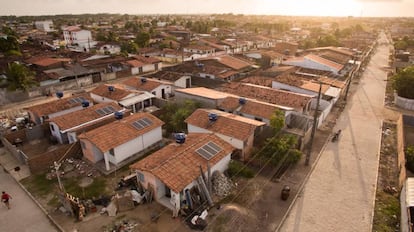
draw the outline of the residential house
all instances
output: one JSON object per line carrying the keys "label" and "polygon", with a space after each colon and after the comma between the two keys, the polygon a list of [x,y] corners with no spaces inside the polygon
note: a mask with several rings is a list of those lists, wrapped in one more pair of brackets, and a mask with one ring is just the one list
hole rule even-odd
{"label": "residential house", "polygon": [[216,48],[205,45],[191,44],[189,44],[183,48],[183,52],[189,53],[193,54],[192,59],[197,59],[202,57],[215,56],[215,49]]}
{"label": "residential house", "polygon": [[182,206],[182,199],[186,199],[192,191],[193,188],[197,188],[198,184],[197,180],[200,176],[200,166],[204,175],[208,175],[208,167],[210,167],[210,173],[217,171],[224,172],[228,167],[234,147],[216,135],[211,133],[189,133],[182,144],[173,143],[168,145],[130,166],[131,169],[136,172],[137,178],[140,184],[146,189],[153,192],[153,196],[156,201],[173,211],[178,212]]}
{"label": "residential house", "polygon": [[173,84],[174,89],[179,88],[191,88],[192,84],[191,83],[191,75],[188,75],[176,72],[168,71],[160,71],[155,73],[147,75],[147,77],[156,79],[164,81],[171,83],[172,86]]}
{"label": "residential house", "polygon": [[273,114],[278,110],[282,111],[286,118],[294,109],[289,107],[285,107],[269,103],[258,101],[254,99],[250,99],[238,97],[228,96],[216,107],[220,110],[238,115],[266,123],[266,125],[270,126],[270,120]]}
{"label": "residential house", "polygon": [[295,109],[295,111],[300,113],[307,114],[311,107],[311,101],[315,96],[308,95],[291,92],[283,90],[274,89],[270,87],[263,86],[246,83],[228,83],[221,88],[221,91],[231,94],[237,95],[242,97],[254,99],[265,102]]}
{"label": "residential house", "polygon": [[95,128],[99,126],[110,122],[115,121],[114,112],[121,112],[125,114],[126,109],[113,102],[111,103],[102,103],[91,106],[88,104],[83,105],[84,109],[76,111],[63,115],[49,119],[49,124],[51,135],[56,138],[59,143],[63,144],[67,143],[71,144],[77,141],[77,136],[81,133]]}
{"label": "residential house", "polygon": [[341,72],[345,66],[317,55],[312,54],[308,54],[308,55],[301,57],[297,57],[288,59],[282,62],[282,64],[289,65],[297,66],[305,68],[327,71],[328,71],[338,76],[342,74]]}
{"label": "residential house", "polygon": [[162,131],[161,127],[164,123],[153,115],[144,112],[140,112],[119,120],[102,126],[90,131],[83,133],[78,136],[84,157],[99,167],[101,164],[104,168],[104,171],[108,172],[122,166],[126,162],[131,161],[143,156],[145,151],[157,145],[162,139]]}
{"label": "residential house", "polygon": [[213,133],[239,150],[242,159],[247,160],[252,150],[255,137],[257,135],[264,129],[265,123],[233,114],[213,109],[204,109],[200,108],[193,112],[185,121],[187,124],[188,133]]}
{"label": "residential house", "polygon": [[88,30],[84,30],[77,26],[69,26],[64,28],[63,29],[63,36],[65,41],[68,46],[73,46],[80,49],[79,51],[89,51],[89,49],[94,47],[96,45],[96,41],[92,41],[92,35],[91,31]]}
{"label": "residential house", "polygon": [[91,98],[97,103],[110,102],[115,102],[124,107],[131,110],[133,113],[145,110],[144,109],[153,105],[153,101],[154,95],[150,93],[129,89],[124,85],[109,85],[103,84],[98,86],[94,89],[90,91]]}
{"label": "residential house", "polygon": [[155,71],[161,70],[162,66],[162,62],[161,61],[157,59],[152,57],[134,56],[132,60],[130,60],[126,61],[126,64],[130,66],[131,70],[131,74],[134,75],[150,72]]}
{"label": "residential house", "polygon": [[35,24],[34,22],[36,29],[37,29],[41,31],[47,32],[51,32],[54,31],[53,22],[50,20],[47,20],[43,21],[35,21]]}
{"label": "residential house", "polygon": [[121,82],[126,86],[136,90],[149,92],[150,93],[156,97],[159,98],[165,99],[169,98],[172,94],[172,90],[173,88],[171,84],[160,80],[143,77],[133,77]]}
{"label": "residential house", "polygon": [[279,53],[283,54],[287,56],[295,56],[298,49],[298,44],[294,42],[277,42],[274,47],[273,50]]}
{"label": "residential house", "polygon": [[102,54],[107,54],[105,55],[112,54],[119,54],[121,52],[121,48],[119,44],[110,43],[107,43],[103,44],[97,45],[97,53]]}
{"label": "residential house", "polygon": [[203,87],[192,87],[194,88],[176,89],[175,92],[175,98],[177,102],[183,102],[187,100],[190,100],[201,103],[203,107],[210,108],[216,108],[226,97],[231,96],[238,96],[235,94],[231,94]]}
{"label": "residential house", "polygon": [[93,101],[91,97],[86,93],[77,95],[65,98],[57,99],[57,100],[29,107],[26,109],[28,113],[30,121],[36,124],[42,124],[48,119],[50,119],[76,111],[83,109],[82,103],[87,101],[91,105],[93,105]]}

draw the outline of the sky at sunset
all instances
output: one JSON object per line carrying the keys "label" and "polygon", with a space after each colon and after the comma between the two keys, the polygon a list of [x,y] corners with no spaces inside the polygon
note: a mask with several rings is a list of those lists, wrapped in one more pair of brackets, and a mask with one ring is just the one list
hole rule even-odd
{"label": "sky at sunset", "polygon": [[394,17],[410,17],[414,16],[414,0],[0,0],[0,16],[15,15],[19,16],[26,15],[48,15],[63,14],[104,13],[139,14],[191,14],[214,13],[255,14],[278,15],[328,16],[333,16]]}

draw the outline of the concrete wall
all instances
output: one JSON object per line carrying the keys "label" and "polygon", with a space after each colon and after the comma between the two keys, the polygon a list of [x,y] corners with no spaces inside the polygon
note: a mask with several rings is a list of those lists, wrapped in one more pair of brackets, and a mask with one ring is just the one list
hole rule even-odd
{"label": "concrete wall", "polygon": [[394,94],[395,104],[399,107],[405,109],[414,111],[414,99],[409,99],[399,96],[396,94]]}
{"label": "concrete wall", "polygon": [[50,166],[53,165],[54,161],[58,161],[59,160],[63,157],[68,158],[74,157],[81,154],[81,151],[79,142],[75,143],[61,146],[58,148],[52,151],[47,152],[30,158],[28,161],[29,168],[32,173],[35,173],[42,172],[49,169]]}
{"label": "concrete wall", "polygon": [[406,172],[405,164],[406,162],[405,158],[404,143],[405,143],[404,138],[404,129],[403,118],[401,114],[399,118],[397,121],[396,129],[397,129],[396,133],[397,135],[397,158],[398,156],[397,162],[399,173],[399,179],[398,184],[399,182],[399,187],[400,189],[403,185],[407,177]]}

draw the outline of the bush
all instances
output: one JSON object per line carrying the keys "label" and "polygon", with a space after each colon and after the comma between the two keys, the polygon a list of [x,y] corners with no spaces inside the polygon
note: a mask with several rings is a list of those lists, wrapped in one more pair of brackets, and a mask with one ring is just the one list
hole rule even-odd
{"label": "bush", "polygon": [[227,170],[230,177],[234,177],[237,176],[247,178],[251,178],[255,175],[254,174],[253,170],[243,164],[242,162],[234,160],[231,160],[229,164],[228,170]]}
{"label": "bush", "polygon": [[411,145],[407,147],[405,151],[406,165],[407,169],[412,172],[414,172],[414,146],[412,145]]}

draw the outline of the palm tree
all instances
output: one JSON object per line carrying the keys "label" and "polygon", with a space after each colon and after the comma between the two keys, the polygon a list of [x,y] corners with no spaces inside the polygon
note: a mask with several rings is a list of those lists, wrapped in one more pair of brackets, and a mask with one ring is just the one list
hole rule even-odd
{"label": "palm tree", "polygon": [[34,75],[35,73],[31,71],[23,65],[18,63],[12,62],[14,63],[9,63],[7,69],[6,68],[7,86],[8,90],[14,91],[17,90],[21,90],[26,91],[30,88],[34,86],[37,86],[38,84],[39,83],[34,80]]}

